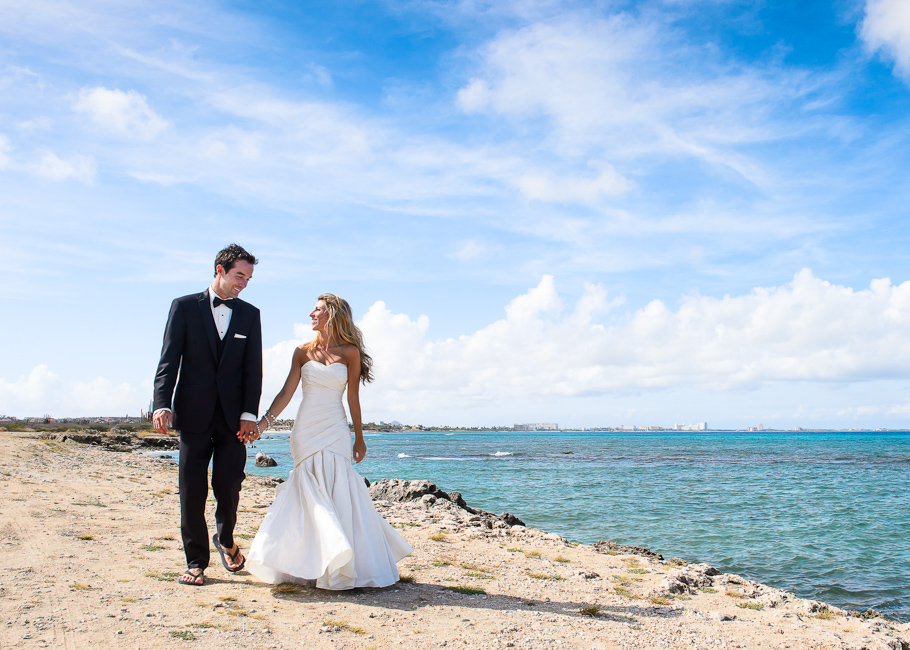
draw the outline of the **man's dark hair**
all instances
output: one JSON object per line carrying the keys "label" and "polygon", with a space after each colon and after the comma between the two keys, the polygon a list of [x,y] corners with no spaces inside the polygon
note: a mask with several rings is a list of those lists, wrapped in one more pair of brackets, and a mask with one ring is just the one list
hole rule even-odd
{"label": "man's dark hair", "polygon": [[217,266],[221,265],[226,273],[229,272],[238,260],[242,260],[254,265],[258,264],[258,260],[239,245],[235,244],[231,244],[217,253],[215,260],[215,275],[217,275]]}

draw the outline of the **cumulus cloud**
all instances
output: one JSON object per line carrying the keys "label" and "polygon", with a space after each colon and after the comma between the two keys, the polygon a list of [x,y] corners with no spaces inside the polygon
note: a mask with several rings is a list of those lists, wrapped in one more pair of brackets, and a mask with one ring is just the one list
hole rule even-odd
{"label": "cumulus cloud", "polygon": [[374,304],[359,322],[375,360],[376,382],[364,395],[364,401],[383,410],[413,412],[418,404],[432,405],[432,409],[478,407],[499,400],[626,394],[677,389],[712,391],[748,390],[788,382],[830,384],[910,377],[910,343],[905,334],[910,321],[910,282],[893,286],[888,279],[875,280],[864,290],[831,284],[803,269],[785,286],[755,289],[746,295],[717,298],[687,294],[673,310],[658,299],[632,313],[616,313],[623,300],[610,300],[604,287],[589,283],[573,308],[566,308],[551,276],[505,306],[505,317],[467,335],[443,340],[429,338],[429,319],[392,313],[382,301]]}
{"label": "cumulus cloud", "polygon": [[85,382],[74,382],[69,389],[71,399],[78,407],[81,413],[90,413],[110,415],[124,415],[132,411],[132,415],[139,415],[136,411],[137,404],[142,405],[143,401],[135,401],[132,387],[127,383],[116,385],[106,378],[99,377],[91,381]]}
{"label": "cumulus cloud", "polygon": [[0,377],[0,414],[21,417],[33,417],[48,414],[54,417],[104,415],[127,415],[138,416],[141,409],[146,407],[152,392],[151,381],[145,381],[136,386],[126,383],[116,385],[107,378],[100,377],[87,381],[65,381],[45,363],[35,367],[28,375],[12,379]]}
{"label": "cumulus cloud", "polygon": [[0,376],[0,393],[3,397],[3,401],[0,405],[0,411],[10,411],[5,414],[13,414],[15,408],[19,405],[24,405],[31,408],[38,407],[47,408],[48,400],[52,401],[56,398],[60,385],[59,377],[54,373],[50,371],[47,365],[43,364],[35,367],[27,377],[21,377],[14,381],[10,381]]}
{"label": "cumulus cloud", "polygon": [[871,51],[882,51],[888,59],[893,60],[896,72],[910,82],[910,5],[904,0],[867,0],[865,7],[865,16],[859,27],[859,35]]}
{"label": "cumulus cloud", "polygon": [[168,122],[151,109],[145,97],[134,90],[126,92],[116,89],[110,90],[103,87],[81,89],[73,104],[73,110],[86,116],[99,128],[123,136],[150,139],[169,126]]}

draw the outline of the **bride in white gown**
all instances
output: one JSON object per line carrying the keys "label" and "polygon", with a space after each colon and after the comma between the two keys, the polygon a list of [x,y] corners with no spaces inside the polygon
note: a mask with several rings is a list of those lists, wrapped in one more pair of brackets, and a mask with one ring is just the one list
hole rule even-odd
{"label": "bride in white gown", "polygon": [[[276,496],[251,545],[246,564],[247,569],[264,582],[276,584],[282,582],[313,583],[323,589],[340,590],[358,587],[385,587],[399,580],[396,563],[414,550],[395,529],[376,512],[364,481],[350,463],[352,457],[358,464],[366,454],[359,401],[359,385],[372,380],[372,359],[364,350],[361,333],[354,324],[349,303],[331,294],[322,294],[310,316],[316,339],[295,349],[288,379],[258,426],[263,432],[291,400],[298,384],[302,387],[302,401],[289,439],[294,466],[287,481],[278,486]],[[342,399],[346,386],[355,435],[353,446]]]}

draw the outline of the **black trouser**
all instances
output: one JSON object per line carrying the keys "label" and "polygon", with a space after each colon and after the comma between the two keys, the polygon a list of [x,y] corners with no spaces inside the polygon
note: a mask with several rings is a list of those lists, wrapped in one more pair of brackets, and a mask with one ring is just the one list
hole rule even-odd
{"label": "black trouser", "polygon": [[222,546],[228,549],[233,547],[233,532],[236,524],[240,490],[245,476],[244,469],[247,455],[245,446],[228,426],[220,404],[216,405],[214,420],[207,430],[197,433],[180,431],[179,484],[181,512],[181,533],[188,567],[205,569],[209,566],[210,544],[205,516],[205,510],[208,493],[207,469],[212,460],[212,489],[216,502],[215,516],[218,538]]}

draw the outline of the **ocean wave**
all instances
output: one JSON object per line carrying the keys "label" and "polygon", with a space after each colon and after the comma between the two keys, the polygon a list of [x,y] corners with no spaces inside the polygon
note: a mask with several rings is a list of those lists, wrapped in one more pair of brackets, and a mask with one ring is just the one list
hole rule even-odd
{"label": "ocean wave", "polygon": [[399,458],[411,458],[413,457],[409,455],[404,453],[400,453],[396,456]]}
{"label": "ocean wave", "polygon": [[490,455],[495,457],[510,456],[514,455],[513,452],[504,452],[498,451]]}

